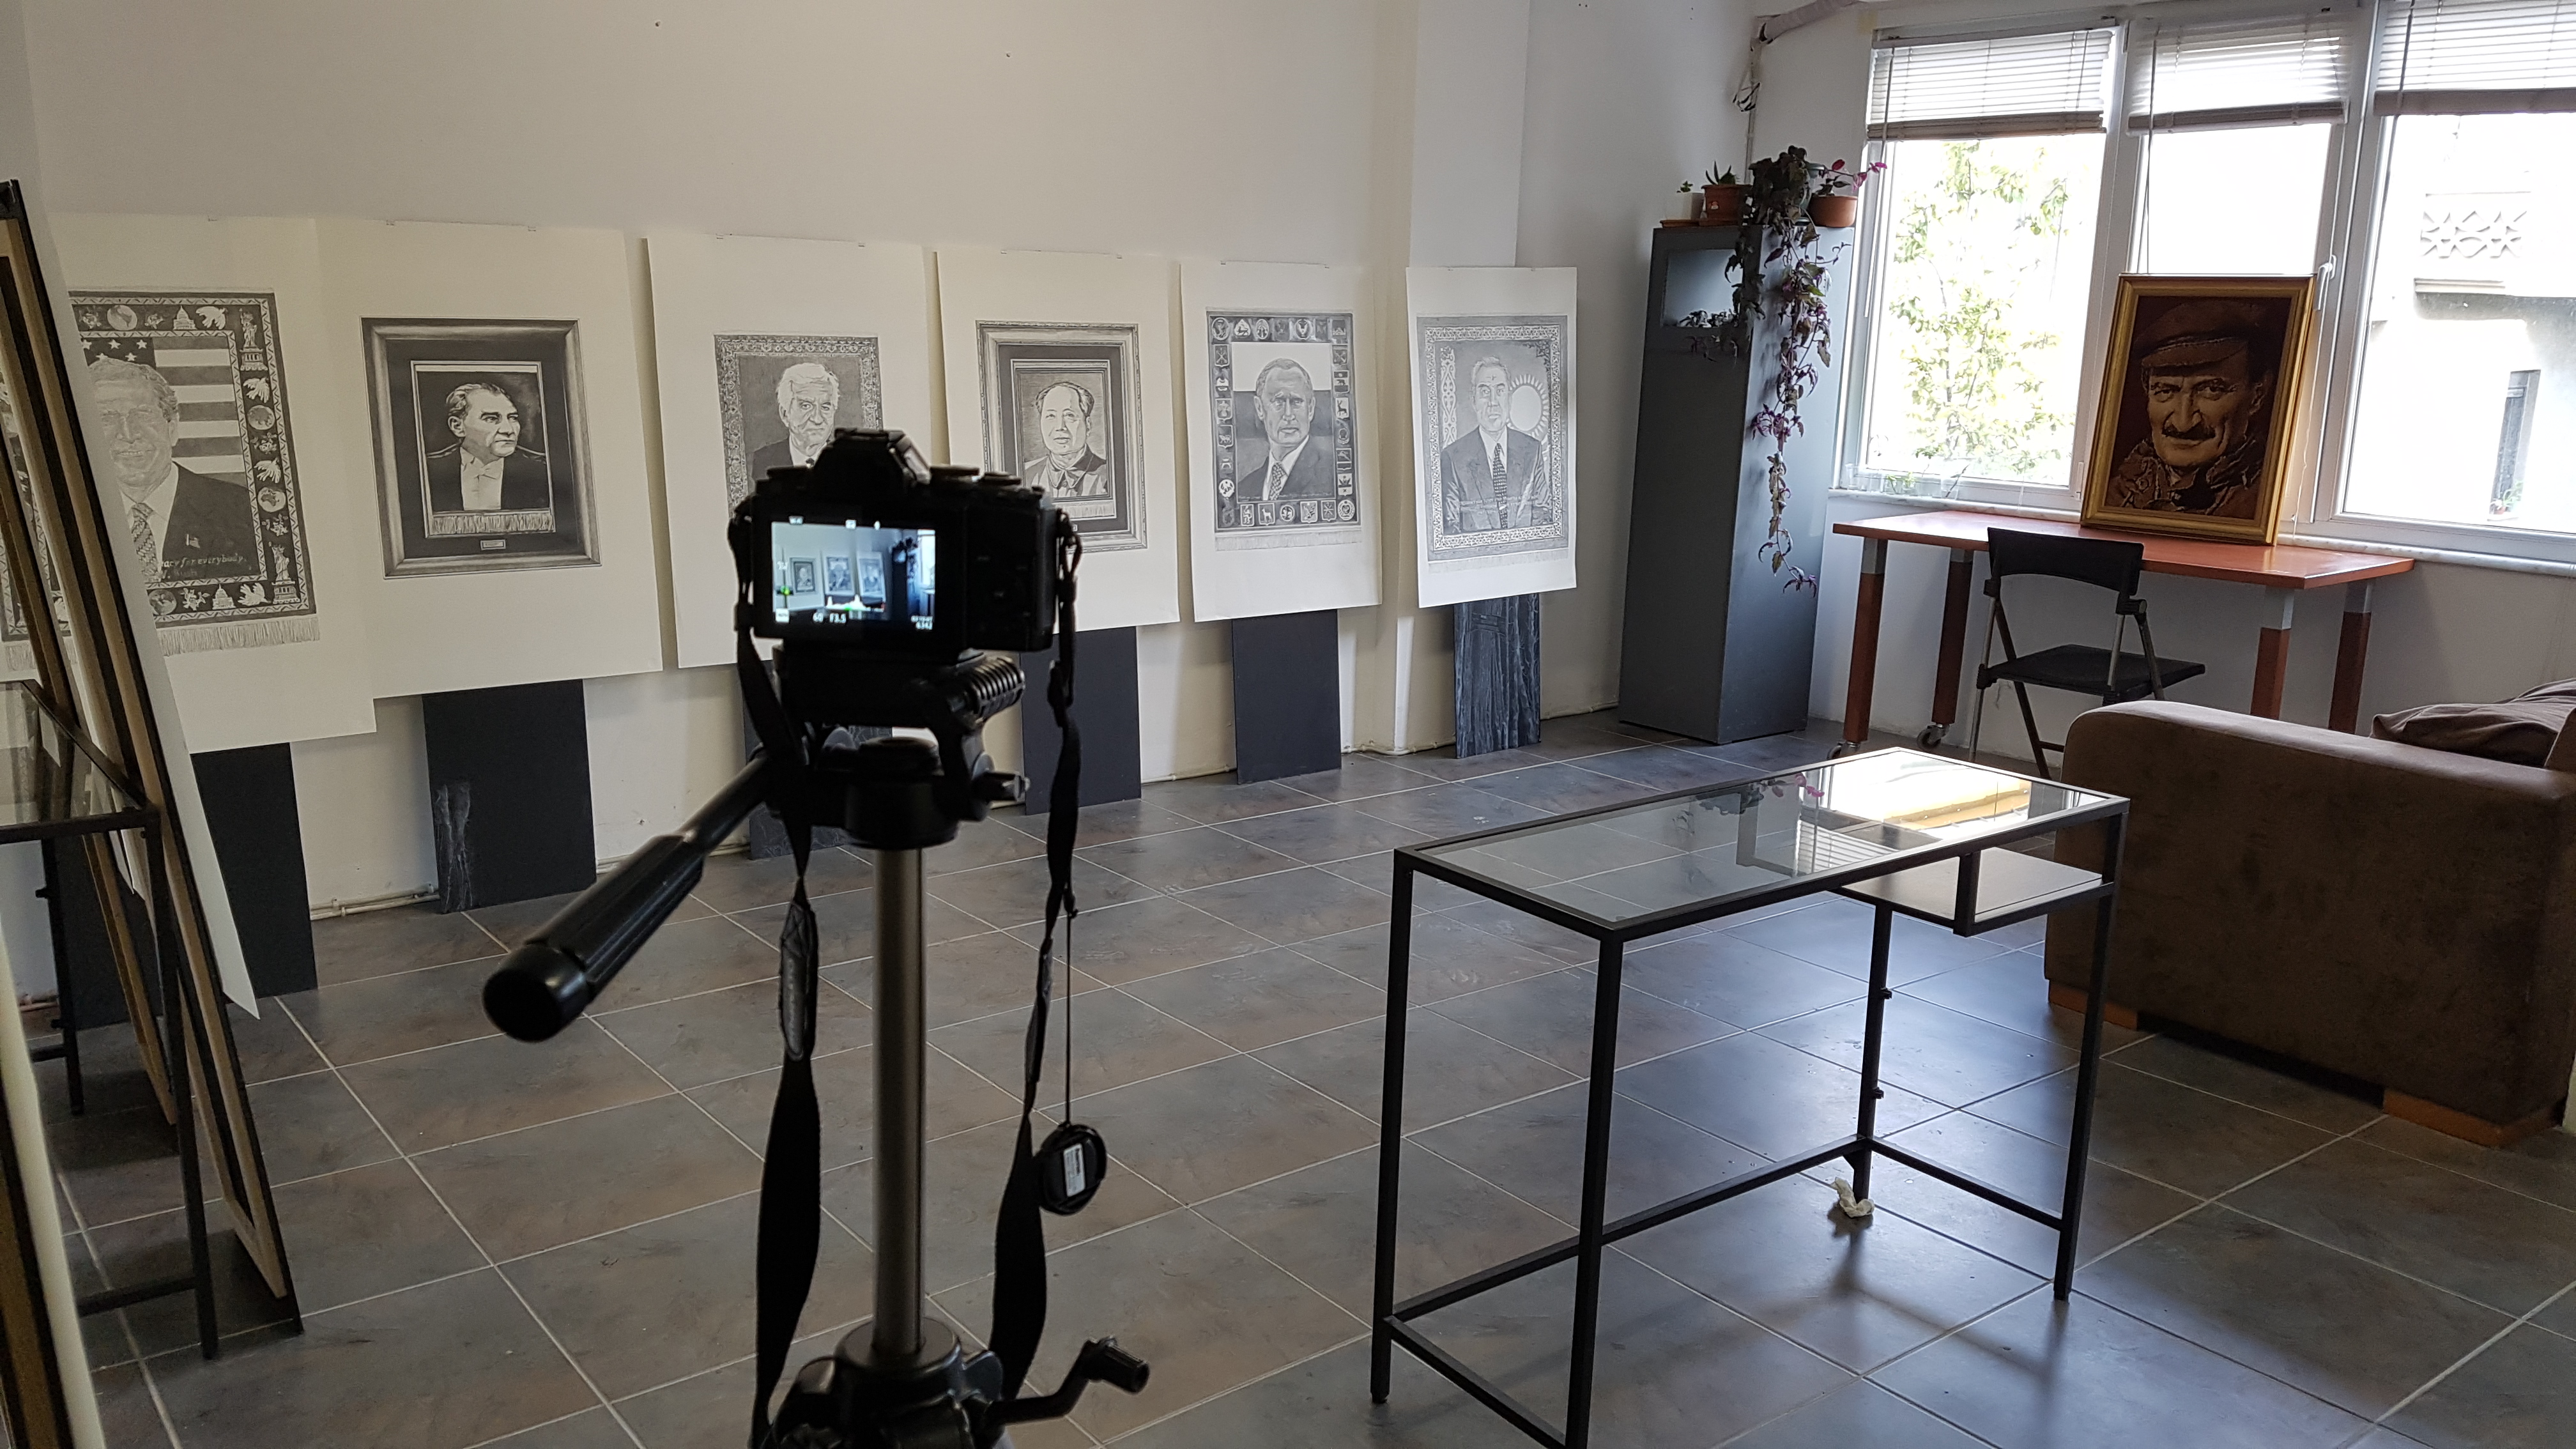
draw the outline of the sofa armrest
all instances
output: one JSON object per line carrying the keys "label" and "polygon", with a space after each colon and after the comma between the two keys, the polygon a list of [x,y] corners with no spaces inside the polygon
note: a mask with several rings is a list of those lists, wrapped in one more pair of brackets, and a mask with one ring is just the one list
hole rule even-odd
{"label": "sofa armrest", "polygon": [[[2087,712],[2069,732],[2066,781],[2130,797],[2108,998],[2500,1122],[2518,1120],[2564,1095],[2576,1017],[2576,774],[2469,757],[2181,704],[2140,702]],[[2069,918],[2050,930],[2049,976],[2079,987],[2088,979],[2090,924]],[[2072,832],[2059,843],[2062,860],[2099,865],[2099,832]]]}

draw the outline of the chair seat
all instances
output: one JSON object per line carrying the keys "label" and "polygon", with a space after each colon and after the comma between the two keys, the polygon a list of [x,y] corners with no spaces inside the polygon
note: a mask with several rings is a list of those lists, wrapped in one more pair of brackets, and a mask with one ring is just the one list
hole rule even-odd
{"label": "chair seat", "polygon": [[[2145,655],[2122,652],[2115,675],[2110,672],[2110,652],[2100,647],[2067,644],[1994,664],[1981,671],[1980,689],[1996,681],[2011,681],[2097,696],[2109,704],[2149,698],[2154,692]],[[2160,656],[2157,662],[2162,682],[2166,687],[2206,672],[2204,664]]]}

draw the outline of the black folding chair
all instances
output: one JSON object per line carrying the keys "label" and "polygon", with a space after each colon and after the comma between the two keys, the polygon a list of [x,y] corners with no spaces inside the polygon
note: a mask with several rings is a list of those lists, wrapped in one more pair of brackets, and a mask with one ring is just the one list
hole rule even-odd
{"label": "black folding chair", "polygon": [[[1990,574],[1984,589],[1991,602],[1989,627],[1980,659],[1969,743],[1970,756],[1976,754],[1986,690],[1999,681],[2012,683],[2040,774],[2054,778],[2046,763],[2046,751],[2064,752],[2064,744],[2042,740],[2026,689],[2032,685],[2094,696],[2105,704],[2164,697],[2165,686],[2207,672],[2203,664],[2156,656],[2145,603],[2136,593],[2143,568],[2143,545],[2133,542],[1996,529],[1988,532]],[[2115,594],[2115,633],[2110,649],[2064,643],[2026,656],[2018,652],[2002,598],[2005,577],[2036,574],[2104,588]],[[2129,619],[2135,618],[2143,654],[2122,653]],[[1990,663],[1998,635],[2006,657]]]}

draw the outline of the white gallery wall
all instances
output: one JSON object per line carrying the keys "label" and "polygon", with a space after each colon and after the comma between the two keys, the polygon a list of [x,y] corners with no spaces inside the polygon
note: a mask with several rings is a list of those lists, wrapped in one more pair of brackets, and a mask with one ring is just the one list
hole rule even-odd
{"label": "white gallery wall", "polygon": [[[1293,12],[1244,0],[993,0],[968,7],[802,0],[654,9],[552,0],[414,7],[322,1],[26,0],[23,23],[48,204],[55,211],[341,217],[857,240],[1370,266],[1399,317],[1404,266],[1578,266],[1582,277],[1580,588],[1547,598],[1545,708],[1551,715],[1606,705],[1614,691],[1647,229],[1681,176],[1742,155],[1743,122],[1723,94],[1750,25],[1745,0],[1314,0]],[[740,759],[723,670],[668,670],[589,683],[597,844],[611,857],[672,824]],[[377,732],[295,746],[315,901],[357,901],[425,888],[432,878],[416,702],[382,700]],[[1411,609],[1410,519],[1386,515],[1382,607],[1342,613],[1347,741],[1419,749],[1450,738],[1448,611]],[[1140,712],[1147,779],[1203,773],[1231,765],[1231,680],[1226,626],[1183,622],[1140,631]],[[1403,366],[1390,365],[1379,416],[1404,417]],[[889,419],[946,452],[943,418]],[[150,105],[103,102],[101,75]],[[1271,142],[1283,114],[1300,144],[1289,156]],[[1379,460],[1383,477],[1405,477],[1402,455]]]}

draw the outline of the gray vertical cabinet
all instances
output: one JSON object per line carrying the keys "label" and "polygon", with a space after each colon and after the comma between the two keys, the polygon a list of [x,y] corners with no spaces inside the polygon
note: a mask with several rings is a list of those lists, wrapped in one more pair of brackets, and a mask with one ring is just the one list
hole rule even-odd
{"label": "gray vertical cabinet", "polygon": [[[1748,358],[1718,349],[1713,332],[1679,325],[1693,311],[1724,313],[1733,293],[1728,267],[1737,228],[1659,228],[1654,235],[1643,345],[1618,716],[1623,720],[1718,744],[1795,730],[1807,720],[1818,589],[1790,589],[1757,551],[1766,538],[1769,513],[1765,443],[1746,427],[1772,374],[1777,334],[1769,317],[1757,328]],[[1791,562],[1819,574],[1824,550],[1825,504],[1835,462],[1836,378],[1829,372],[1801,406],[1807,430],[1787,451],[1792,498],[1783,521],[1796,542]]]}

